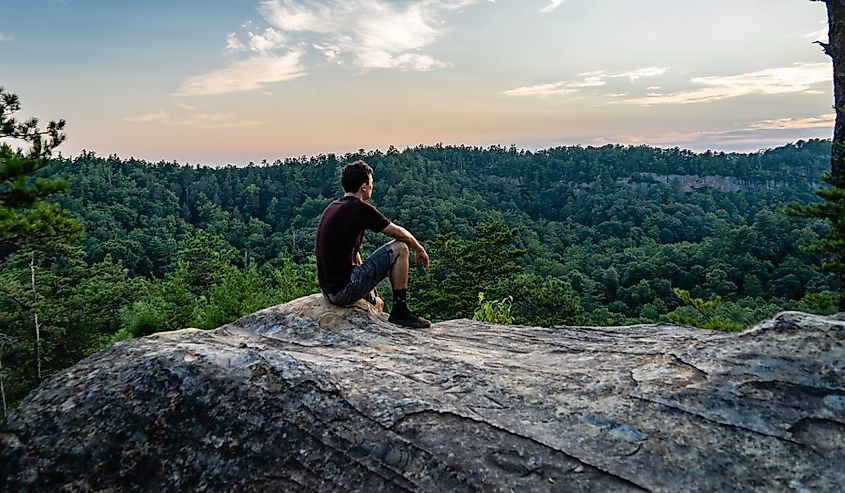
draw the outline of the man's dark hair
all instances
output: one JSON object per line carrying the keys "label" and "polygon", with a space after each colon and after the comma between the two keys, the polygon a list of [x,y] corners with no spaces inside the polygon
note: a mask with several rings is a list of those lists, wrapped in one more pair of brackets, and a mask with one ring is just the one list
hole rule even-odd
{"label": "man's dark hair", "polygon": [[368,164],[363,161],[359,160],[344,166],[341,175],[341,183],[345,192],[350,193],[355,193],[363,184],[367,183],[370,175],[372,175],[373,170]]}

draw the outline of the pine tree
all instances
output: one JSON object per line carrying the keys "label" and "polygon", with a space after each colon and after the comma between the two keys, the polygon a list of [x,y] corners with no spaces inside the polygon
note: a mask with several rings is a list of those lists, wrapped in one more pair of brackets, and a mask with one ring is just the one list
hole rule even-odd
{"label": "pine tree", "polygon": [[[67,185],[61,181],[33,177],[41,170],[48,165],[52,152],[65,138],[64,130],[65,120],[50,121],[44,130],[38,128],[38,119],[33,117],[25,121],[18,121],[14,116],[20,109],[20,101],[17,95],[6,92],[0,87],[0,258],[8,256],[10,246],[38,242],[59,236],[78,237],[80,229],[79,223],[67,217],[58,205],[47,203],[46,199],[66,189]],[[14,149],[9,142],[19,142],[22,146]]]}
{"label": "pine tree", "polygon": [[831,171],[822,178],[827,185],[816,192],[823,202],[804,207],[792,207],[791,212],[806,217],[822,219],[830,223],[831,231],[829,236],[808,248],[808,251],[825,254],[827,258],[823,261],[822,268],[838,276],[840,287],[839,309],[845,312],[845,69],[845,13],[845,2],[838,0],[813,0],[825,2],[828,13],[828,42],[818,42],[833,62],[834,104],[837,115],[835,124],[831,157]]}
{"label": "pine tree", "polygon": [[[805,248],[807,252],[823,254],[826,258],[822,262],[822,269],[836,275],[839,280],[840,288],[839,309],[845,312],[845,177],[836,176],[832,172],[827,174],[822,178],[828,186],[820,189],[815,193],[824,200],[818,203],[802,206],[793,205],[789,210],[790,213],[804,217],[826,220],[830,225],[830,235]],[[845,143],[835,142],[833,147],[845,147]]]}
{"label": "pine tree", "polygon": [[501,219],[490,218],[476,225],[476,238],[471,240],[463,239],[452,233],[437,236],[432,243],[432,251],[435,258],[426,274],[411,277],[410,292],[420,297],[414,300],[419,311],[440,320],[461,317],[471,317],[476,309],[478,292],[483,292],[491,299],[503,299],[508,293],[507,283],[525,269],[516,263],[527,251],[514,245],[514,240],[522,231],[521,227],[511,228]]}
{"label": "pine tree", "polygon": [[[79,222],[68,217],[58,205],[47,202],[50,197],[66,189],[67,185],[62,180],[49,180],[36,175],[48,165],[53,150],[65,140],[64,120],[50,121],[45,129],[39,129],[38,119],[33,117],[20,122],[14,115],[21,109],[19,97],[0,88],[0,262],[16,252],[28,258],[28,283],[15,283],[9,280],[10,271],[3,271],[0,286],[0,302],[9,301],[17,308],[26,311],[32,335],[34,378],[36,384],[41,382],[44,345],[42,334],[45,320],[53,321],[44,314],[56,306],[55,300],[44,296],[40,291],[47,284],[41,278],[36,259],[77,241],[80,237],[81,227]],[[0,336],[5,341],[23,342],[23,338],[13,336],[13,319],[0,324]],[[2,367],[0,369],[0,396],[6,409],[6,389],[2,382]],[[0,352],[5,353],[8,348],[2,347]],[[20,145],[13,149],[12,144]]]}

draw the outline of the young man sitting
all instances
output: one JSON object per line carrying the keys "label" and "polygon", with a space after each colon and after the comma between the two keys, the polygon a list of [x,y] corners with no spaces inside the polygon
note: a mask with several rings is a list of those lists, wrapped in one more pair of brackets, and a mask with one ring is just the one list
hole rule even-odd
{"label": "young man sitting", "polygon": [[[333,202],[324,210],[317,230],[316,243],[317,269],[320,288],[326,298],[335,305],[348,306],[363,298],[381,310],[385,302],[375,293],[375,288],[380,281],[389,276],[393,291],[393,308],[388,320],[392,323],[410,328],[428,328],[431,322],[413,314],[408,308],[406,296],[409,267],[409,250],[414,250],[416,261],[426,268],[429,264],[429,258],[424,248],[407,230],[392,223],[372,205],[367,202],[373,194],[372,168],[362,160],[344,166],[340,180],[346,194]],[[392,236],[394,240],[382,246],[363,262],[359,251],[366,229]]]}

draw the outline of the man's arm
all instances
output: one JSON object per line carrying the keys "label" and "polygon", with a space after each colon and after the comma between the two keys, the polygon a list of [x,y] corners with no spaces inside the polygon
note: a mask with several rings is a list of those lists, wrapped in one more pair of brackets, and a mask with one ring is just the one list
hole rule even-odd
{"label": "man's arm", "polygon": [[429,256],[423,247],[415,238],[411,233],[401,226],[398,226],[391,222],[386,228],[381,231],[382,233],[392,237],[397,240],[406,243],[410,249],[414,251],[416,256],[416,261],[421,264],[424,268],[428,268],[429,264]]}

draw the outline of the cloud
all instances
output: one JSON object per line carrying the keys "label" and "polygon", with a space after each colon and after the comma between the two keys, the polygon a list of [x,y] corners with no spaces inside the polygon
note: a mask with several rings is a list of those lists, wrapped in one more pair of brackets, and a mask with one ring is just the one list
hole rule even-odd
{"label": "cloud", "polygon": [[629,78],[631,82],[633,82],[641,78],[652,77],[663,75],[669,69],[665,67],[648,67],[610,76],[613,77],[625,77]]}
{"label": "cloud", "polygon": [[286,38],[281,32],[272,28],[266,28],[262,34],[248,32],[249,40],[248,46],[252,51],[261,53],[263,52],[275,50],[285,46]]}
{"label": "cloud", "polygon": [[552,83],[530,86],[526,86],[513,89],[504,92],[505,95],[510,96],[552,96],[577,92],[576,88],[570,86],[568,82],[556,82]]}
{"label": "cloud", "polygon": [[797,63],[791,66],[775,68],[729,76],[715,76],[692,78],[690,82],[704,87],[687,91],[630,99],[626,102],[646,106],[661,104],[684,104],[709,102],[750,95],[768,95],[810,91],[812,86],[819,83],[828,82],[832,79],[832,71],[830,63]]}
{"label": "cloud", "polygon": [[836,117],[836,113],[828,113],[816,117],[800,118],[784,118],[772,120],[768,120],[752,123],[749,128],[756,130],[767,130],[774,129],[785,130],[798,129],[821,128],[833,128]]}
{"label": "cloud", "polygon": [[273,83],[290,80],[305,75],[305,69],[299,64],[304,53],[302,49],[294,49],[283,55],[265,54],[259,54],[245,60],[234,62],[225,68],[194,76],[188,77],[183,83],[177,95],[183,96],[214,95],[245,91],[262,90],[268,85]]}
{"label": "cloud", "polygon": [[820,29],[816,30],[803,34],[803,38],[810,39],[815,41],[817,40],[822,42],[827,43],[828,39],[828,20],[824,20],[820,22]]}
{"label": "cloud", "polygon": [[341,6],[329,2],[317,0],[308,4],[287,0],[263,1],[259,9],[265,19],[284,31],[293,32],[304,32],[331,33],[341,31],[343,27],[342,20],[335,16]]}
{"label": "cloud", "polygon": [[4,32],[0,32],[0,42],[5,42],[10,41],[14,39],[13,36],[5,34]]}
{"label": "cloud", "polygon": [[627,134],[614,136],[610,138],[600,138],[601,143],[617,143],[629,145],[677,146],[698,149],[721,149],[754,150],[771,145],[779,145],[789,141],[805,138],[830,138],[835,120],[835,113],[830,113],[815,117],[797,118],[784,118],[754,122],[743,128],[738,129],[715,131],[675,132],[648,135],[644,134]]}
{"label": "cloud", "polygon": [[226,40],[226,51],[230,53],[235,53],[243,51],[246,49],[246,46],[239,40],[234,32],[228,34]]}
{"label": "cloud", "polygon": [[340,52],[339,48],[335,46],[328,46],[317,44],[312,44],[312,47],[323,54],[327,60],[332,61],[336,60],[339,56]]}
{"label": "cloud", "polygon": [[166,122],[166,124],[174,126],[183,126],[202,129],[225,129],[259,125],[263,123],[256,120],[235,120],[228,116],[218,114],[198,113],[184,118]]}
{"label": "cloud", "polygon": [[128,122],[139,123],[145,123],[165,120],[170,117],[169,113],[163,111],[159,111],[159,112],[140,115],[127,117],[123,119]]}
{"label": "cloud", "polygon": [[648,67],[630,71],[614,74],[608,74],[603,71],[599,71],[577,74],[578,79],[571,81],[561,81],[552,83],[521,87],[505,91],[503,94],[510,96],[537,96],[544,97],[574,93],[581,89],[593,87],[598,87],[606,85],[607,79],[618,78],[628,78],[632,83],[643,77],[653,77],[664,74],[669,68]]}
{"label": "cloud", "polygon": [[[448,62],[440,60],[423,51],[446,33],[445,18],[448,14],[487,0],[316,0],[305,2],[298,0],[262,0],[257,9],[268,27],[261,30],[251,20],[241,26],[247,32],[240,36],[230,32],[226,37],[226,53],[239,57],[224,68],[186,78],[177,94],[185,96],[221,94],[242,91],[262,90],[271,83],[284,81],[305,75],[306,68],[301,62],[312,49],[322,54],[328,62],[365,68],[399,68],[420,71],[426,71],[449,66]],[[245,53],[251,53],[250,58],[243,59]]]}
{"label": "cloud", "polygon": [[425,71],[448,66],[449,64],[421,51],[445,35],[444,23],[447,13],[459,10],[475,4],[481,0],[416,0],[399,2],[384,0],[317,0],[305,3],[292,0],[265,0],[258,9],[269,24],[297,41],[303,41],[324,54],[328,60],[340,63],[350,59],[354,65],[364,68],[402,68]]}
{"label": "cloud", "polygon": [[237,120],[225,115],[205,113],[195,113],[179,117],[174,117],[165,111],[160,111],[155,113],[126,117],[124,121],[135,123],[159,123],[168,126],[179,126],[202,129],[224,129],[258,125],[262,122],[253,120]]}
{"label": "cloud", "polygon": [[550,4],[540,10],[540,12],[544,13],[548,13],[551,12],[559,7],[565,0],[550,0]]}

